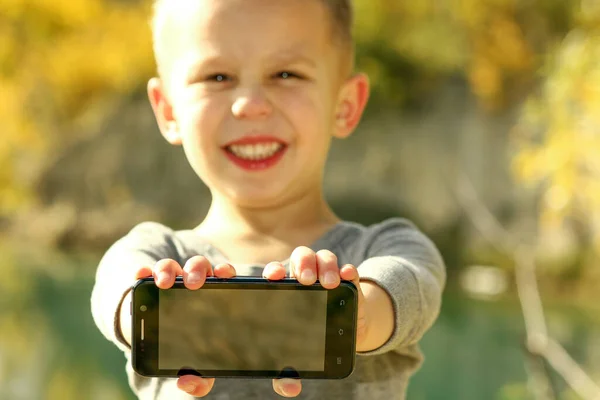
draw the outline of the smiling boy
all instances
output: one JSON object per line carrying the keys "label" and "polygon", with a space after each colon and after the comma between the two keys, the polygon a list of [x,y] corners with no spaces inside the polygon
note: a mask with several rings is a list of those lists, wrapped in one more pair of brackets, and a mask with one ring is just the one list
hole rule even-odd
{"label": "smiling boy", "polygon": [[176,379],[142,378],[132,371],[129,361],[127,368],[131,387],[141,399],[189,399],[193,396],[223,399],[266,399],[280,396],[319,399],[404,399],[409,378],[423,362],[417,343],[438,316],[445,277],[444,263],[434,245],[408,221],[394,218],[369,227],[338,219],[323,195],[324,168],[332,138],[346,138],[357,127],[368,99],[368,80],[363,74],[353,74],[353,53],[350,0],[159,0],[156,5],[153,33],[159,76],[150,80],[147,91],[161,132],[171,145],[182,145],[191,167],[212,192],[211,207],[201,224],[188,230],[176,231],[157,223],[141,223],[109,249],[99,265],[92,297],[92,312],[100,331],[130,357],[130,318],[127,304],[131,285],[141,277],[154,276],[159,288],[170,289],[177,275],[182,275],[189,290],[200,290],[207,275],[229,278],[238,275],[261,275],[274,281],[291,275],[307,286],[318,279],[328,290],[338,286],[341,279],[353,281],[359,289],[359,310],[356,371],[347,379],[338,381],[273,380],[272,387],[263,381],[203,379],[189,375]]}

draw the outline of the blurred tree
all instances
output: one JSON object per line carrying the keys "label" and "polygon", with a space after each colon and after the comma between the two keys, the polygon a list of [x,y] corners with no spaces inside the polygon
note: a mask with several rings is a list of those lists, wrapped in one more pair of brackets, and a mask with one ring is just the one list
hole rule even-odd
{"label": "blurred tree", "polygon": [[371,74],[377,94],[383,95],[385,101],[410,99],[420,95],[438,81],[451,75],[466,80],[487,110],[499,109],[523,98],[534,82],[535,72],[544,61],[538,55],[543,53],[570,28],[573,22],[572,16],[577,7],[577,2],[566,2],[558,0],[534,0],[526,2],[514,0],[451,0],[443,2],[428,0],[418,2],[377,0],[356,0],[356,34],[360,66]]}
{"label": "blurred tree", "polygon": [[[542,74],[544,81],[539,92],[531,98],[524,109],[521,121],[515,129],[512,138],[516,154],[513,165],[517,177],[526,184],[537,188],[541,193],[539,228],[541,235],[549,241],[553,237],[573,237],[572,253],[583,254],[583,259],[575,260],[580,264],[596,263],[600,249],[600,112],[600,21],[600,5],[596,2],[584,0],[576,15],[577,24],[550,54]],[[596,268],[587,270],[597,275]]]}
{"label": "blurred tree", "polygon": [[19,0],[0,0],[0,117],[3,139],[0,143],[0,216],[6,216],[35,202],[35,187],[41,171],[70,146],[98,126],[107,109],[135,91],[153,71],[149,30],[147,25],[148,7],[144,3],[94,0],[79,1]]}

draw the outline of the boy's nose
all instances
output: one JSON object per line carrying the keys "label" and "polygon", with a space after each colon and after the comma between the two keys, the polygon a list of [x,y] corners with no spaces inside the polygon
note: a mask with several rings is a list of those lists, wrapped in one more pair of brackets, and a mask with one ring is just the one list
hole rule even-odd
{"label": "boy's nose", "polygon": [[256,90],[242,92],[235,99],[232,106],[232,112],[235,118],[242,119],[248,119],[263,118],[271,114],[272,110],[272,106],[262,91]]}

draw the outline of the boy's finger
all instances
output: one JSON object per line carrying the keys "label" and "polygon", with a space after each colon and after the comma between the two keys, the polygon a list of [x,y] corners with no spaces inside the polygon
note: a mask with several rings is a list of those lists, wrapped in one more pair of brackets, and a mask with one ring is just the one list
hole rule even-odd
{"label": "boy's finger", "polygon": [[152,268],[147,266],[143,266],[138,269],[135,274],[135,280],[144,278],[151,277],[153,273]]}
{"label": "boy's finger", "polygon": [[273,388],[275,392],[284,397],[288,397],[289,398],[298,396],[301,392],[302,388],[301,381],[297,379],[273,379]]}
{"label": "boy's finger", "polygon": [[212,389],[214,385],[215,379],[213,378],[201,378],[196,376],[190,375],[186,375],[179,378],[177,382],[178,388],[189,394],[193,396],[199,397],[203,397],[209,394]]}
{"label": "boy's finger", "polygon": [[215,277],[220,278],[227,279],[232,278],[236,276],[236,271],[235,269],[232,265],[224,263],[226,264],[220,264],[215,267],[213,272]]}
{"label": "boy's finger", "polygon": [[347,281],[351,281],[356,287],[358,291],[359,295],[359,301],[363,295],[360,283],[360,278],[359,273],[357,268],[351,264],[346,264],[340,268],[340,279]]}
{"label": "boy's finger", "polygon": [[209,261],[205,257],[201,256],[196,256],[189,259],[186,263],[183,269],[182,273],[185,286],[189,289],[194,290],[200,288],[205,283],[206,277],[212,275],[212,267]]}
{"label": "boy's finger", "polygon": [[290,260],[290,268],[292,271],[294,277],[301,283],[305,285],[311,285],[315,283],[317,279],[317,265],[315,253],[309,248],[304,246],[300,246],[293,251]]}
{"label": "boy's finger", "polygon": [[267,264],[264,269],[262,274],[265,279],[272,280],[279,280],[284,279],[286,275],[286,271],[284,266],[278,262],[272,262]]}
{"label": "boy's finger", "polygon": [[164,259],[157,262],[154,267],[153,272],[154,278],[157,286],[162,289],[166,289],[171,288],[174,283],[176,276],[181,275],[182,273],[182,269],[180,265],[175,261],[170,259]]}
{"label": "boy's finger", "polygon": [[316,253],[317,267],[320,284],[327,289],[332,289],[338,286],[340,282],[340,274],[337,257],[330,250],[321,250]]}
{"label": "boy's finger", "polygon": [[358,287],[360,280],[359,274],[357,268],[355,267],[351,264],[346,264],[340,268],[340,275],[341,279],[348,281],[351,281]]}

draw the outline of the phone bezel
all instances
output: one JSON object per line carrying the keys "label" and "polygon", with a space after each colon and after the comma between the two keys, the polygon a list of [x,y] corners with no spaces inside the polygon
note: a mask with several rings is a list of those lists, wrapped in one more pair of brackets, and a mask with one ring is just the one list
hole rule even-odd
{"label": "phone bezel", "polygon": [[[197,370],[193,369],[167,370],[158,368],[158,326],[159,322],[158,303],[160,289],[156,286],[153,278],[140,279],[132,288],[132,302],[131,306],[132,322],[132,367],[140,375],[150,377],[175,377],[185,375],[194,375],[206,377],[253,378],[292,378],[315,379],[342,379],[348,377],[354,369],[356,350],[356,328],[358,293],[354,283],[343,280],[336,289],[325,289],[317,282],[312,285],[303,285],[293,278],[273,281],[257,277],[238,277],[227,279],[208,277],[201,290],[213,290],[225,287],[229,289],[298,290],[327,290],[327,312],[325,358],[325,367],[323,371],[299,371],[287,369],[281,371],[269,370]],[[178,277],[170,290],[186,290],[182,277]],[[141,322],[144,318],[144,341],[141,336]],[[142,305],[146,306],[146,311],[139,310]],[[339,356],[343,361],[338,365]]]}

